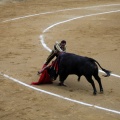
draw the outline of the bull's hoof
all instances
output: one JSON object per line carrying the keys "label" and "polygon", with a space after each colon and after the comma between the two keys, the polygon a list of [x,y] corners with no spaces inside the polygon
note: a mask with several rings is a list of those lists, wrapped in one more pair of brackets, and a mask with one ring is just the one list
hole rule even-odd
{"label": "bull's hoof", "polygon": [[58,86],[65,86],[65,87],[67,86],[62,83],[59,83]]}
{"label": "bull's hoof", "polygon": [[93,92],[93,95],[97,95],[97,92]]}
{"label": "bull's hoof", "polygon": [[100,89],[100,94],[103,94],[103,89],[104,88]]}
{"label": "bull's hoof", "polygon": [[105,91],[100,91],[100,94],[103,94],[104,92]]}

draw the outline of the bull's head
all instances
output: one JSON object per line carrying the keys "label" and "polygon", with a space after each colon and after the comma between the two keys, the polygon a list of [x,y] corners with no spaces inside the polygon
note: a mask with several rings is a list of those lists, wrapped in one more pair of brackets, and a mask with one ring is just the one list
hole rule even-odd
{"label": "bull's head", "polygon": [[51,80],[56,80],[58,76],[58,74],[56,70],[55,71],[54,67],[49,67],[48,69],[48,73],[50,76]]}

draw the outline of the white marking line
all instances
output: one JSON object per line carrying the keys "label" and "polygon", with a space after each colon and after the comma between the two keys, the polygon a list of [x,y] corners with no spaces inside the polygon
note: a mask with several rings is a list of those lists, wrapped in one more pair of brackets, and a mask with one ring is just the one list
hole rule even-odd
{"label": "white marking line", "polygon": [[66,9],[54,11],[41,13],[30,15],[23,16],[21,17],[14,18],[7,20],[1,22],[3,23],[13,21],[26,18],[37,16],[48,14],[51,14],[61,12],[75,10],[86,9],[100,7],[104,7],[115,6],[119,6],[120,4],[111,4],[107,5],[102,5],[89,7],[73,8],[71,9]]}
{"label": "white marking line", "polygon": [[44,36],[42,35],[40,35],[41,43],[45,49],[47,49],[50,53],[51,51],[52,50],[48,47],[47,46],[44,41]]}
{"label": "white marking line", "polygon": [[18,80],[5,74],[2,74],[0,71],[0,75],[4,76],[4,77],[9,79],[22,85],[37,91],[47,94],[52,95],[52,96],[60,98],[66,100],[79,104],[87,106],[92,107],[106,111],[112,112],[113,113],[120,114],[120,111],[110,109],[98,106],[91,104],[90,104],[76,100],[65,97],[54,93],[51,93],[51,92],[40,89],[37,88],[32,86],[20,81],[21,80]]}
{"label": "white marking line", "polygon": [[70,21],[82,18],[93,16],[107,14],[116,12],[120,12],[120,10],[115,10],[117,11],[112,11],[99,13],[91,14],[86,15],[77,17],[63,21],[57,23],[50,26],[43,31],[43,33],[47,32],[47,31],[55,26],[59,25],[60,24],[67,23],[65,22],[70,22]]}
{"label": "white marking line", "polygon": [[[34,87],[22,82],[21,81],[11,77],[5,74],[2,74],[0,71],[0,75],[1,75],[13,81],[25,86],[38,91],[41,92],[54,96],[59,98],[67,100],[73,102],[84,105],[91,107],[92,107],[103,110],[118,114],[120,114],[120,111],[113,110],[111,109],[105,108],[98,106],[94,105],[79,101],[65,97],[64,97],[60,95],[49,92],[41,89],[39,89],[35,87]],[[39,14],[34,14],[36,15],[31,15],[22,17],[16,18],[9,20],[4,21],[2,22],[6,22],[19,19],[28,17],[32,17],[37,15]],[[42,39],[42,43],[45,47],[46,45],[46,48],[48,48],[47,50],[51,51],[50,47],[49,49],[47,46],[44,42],[44,39],[42,34],[40,37]],[[88,8],[98,7],[107,6],[112,6],[117,4],[113,4],[111,5],[106,5],[94,6]],[[60,11],[62,11],[69,10],[67,9],[63,10]],[[51,13],[51,12],[47,12],[49,13],[47,14]],[[71,10],[73,9],[68,9]],[[53,13],[54,13],[56,12],[52,12]],[[118,3],[117,5],[119,5]],[[78,9],[77,7],[76,9]],[[55,11],[57,12],[59,11]]]}

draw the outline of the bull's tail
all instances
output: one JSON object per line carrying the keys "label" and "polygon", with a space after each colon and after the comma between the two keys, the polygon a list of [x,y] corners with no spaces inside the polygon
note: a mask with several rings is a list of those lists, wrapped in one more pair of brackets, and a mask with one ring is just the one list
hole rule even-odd
{"label": "bull's tail", "polygon": [[91,61],[97,63],[102,70],[107,74],[103,76],[106,77],[110,76],[111,71],[107,70],[103,68],[102,67],[98,62],[99,61],[94,60],[96,59],[89,58]]}

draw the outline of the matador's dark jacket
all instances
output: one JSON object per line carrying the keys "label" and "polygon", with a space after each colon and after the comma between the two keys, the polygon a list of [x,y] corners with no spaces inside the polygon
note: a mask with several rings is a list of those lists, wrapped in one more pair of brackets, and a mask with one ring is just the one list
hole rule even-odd
{"label": "matador's dark jacket", "polygon": [[58,53],[61,52],[66,52],[66,47],[62,47],[61,44],[61,43],[56,42],[54,46],[54,49],[52,50],[45,63],[46,65],[49,64],[49,63],[55,56],[58,57]]}

